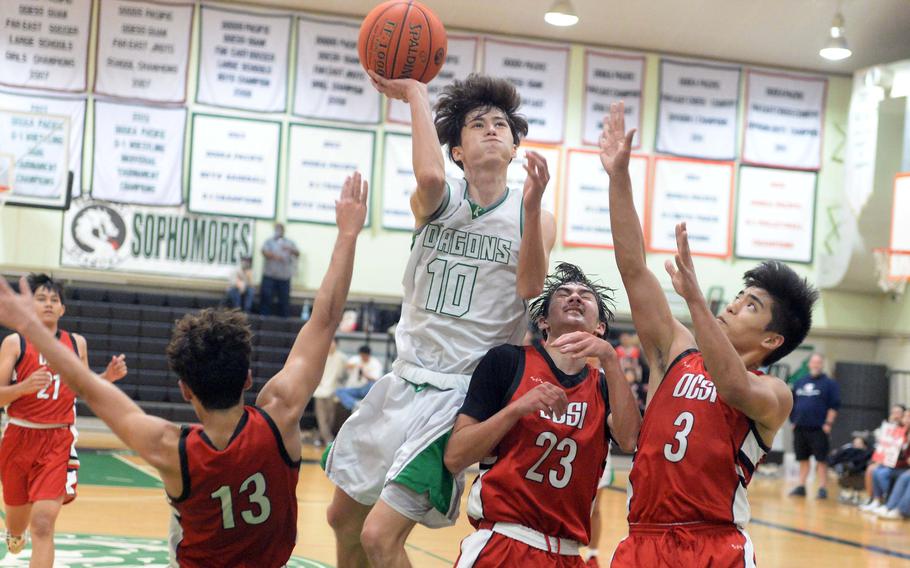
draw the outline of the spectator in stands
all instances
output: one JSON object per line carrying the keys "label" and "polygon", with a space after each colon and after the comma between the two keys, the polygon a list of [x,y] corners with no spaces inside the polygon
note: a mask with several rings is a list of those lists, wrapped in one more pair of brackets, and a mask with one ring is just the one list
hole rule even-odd
{"label": "spectator in stands", "polygon": [[615,349],[620,362],[620,365],[623,371],[630,369],[635,372],[637,381],[641,379],[641,365],[640,361],[641,351],[639,345],[637,334],[625,332],[621,332],[619,339],[620,343]]}
{"label": "spectator in stands", "polygon": [[824,373],[825,359],[820,353],[813,353],[808,361],[809,374],[796,382],[793,389],[794,403],[790,418],[794,426],[794,446],[797,459],[800,465],[799,485],[791,491],[790,496],[806,497],[805,486],[809,471],[809,459],[812,455],[816,461],[816,479],[818,486],[817,499],[827,499],[827,458],[830,448],[830,433],[841,404],[839,387],[835,381]]}
{"label": "spectator in stands", "polygon": [[874,431],[875,445],[871,460],[865,471],[865,489],[868,494],[868,500],[861,505],[861,509],[875,509],[882,504],[873,496],[872,477],[874,471],[894,454],[893,448],[900,448],[903,436],[897,431],[901,426],[901,420],[906,408],[903,404],[896,404],[891,407],[888,418]]}
{"label": "spectator in stands", "polygon": [[252,281],[252,257],[244,256],[241,260],[240,266],[234,269],[231,274],[228,281],[229,285],[227,292],[227,307],[232,308],[238,308],[247,313],[251,313],[254,295],[254,291]]}
{"label": "spectator in stands", "polygon": [[356,404],[365,397],[375,383],[382,375],[382,366],[378,359],[372,356],[370,346],[362,345],[359,349],[357,355],[351,357],[347,363],[348,376],[346,387],[335,391],[341,405],[349,410],[353,410]]}
{"label": "spectator in stands", "polygon": [[883,513],[887,510],[886,501],[893,482],[902,472],[908,468],[908,453],[910,453],[910,440],[908,440],[908,429],[910,429],[910,410],[905,410],[902,415],[900,427],[891,431],[891,436],[899,441],[887,450],[883,461],[872,473],[872,503],[861,508],[864,512]]}
{"label": "spectator in stands", "polygon": [[630,368],[626,368],[624,371],[624,376],[632,391],[636,399],[640,413],[644,414],[646,404],[647,392],[647,385],[643,384],[638,378],[634,369]]}
{"label": "spectator in stands", "polygon": [[334,440],[333,426],[335,419],[337,402],[335,398],[335,393],[345,372],[347,359],[344,353],[337,349],[337,338],[334,338],[330,346],[328,357],[325,364],[322,380],[314,393],[316,418],[319,434],[316,440],[316,445],[329,444]]}
{"label": "spectator in stands", "polygon": [[294,242],[284,236],[284,225],[279,223],[274,226],[274,235],[265,242],[262,248],[262,253],[266,260],[260,288],[260,314],[265,315],[273,315],[273,303],[278,303],[276,314],[285,317],[289,316],[291,279],[296,272],[298,259],[300,253]]}

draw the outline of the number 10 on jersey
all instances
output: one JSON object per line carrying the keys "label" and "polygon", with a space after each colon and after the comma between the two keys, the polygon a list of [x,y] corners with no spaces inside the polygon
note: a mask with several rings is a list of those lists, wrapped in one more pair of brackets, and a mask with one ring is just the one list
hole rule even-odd
{"label": "number 10 on jersey", "polygon": [[477,267],[461,263],[454,263],[450,265],[448,261],[438,258],[427,264],[427,270],[431,276],[426,306],[426,310],[455,317],[462,317],[469,311],[477,275]]}

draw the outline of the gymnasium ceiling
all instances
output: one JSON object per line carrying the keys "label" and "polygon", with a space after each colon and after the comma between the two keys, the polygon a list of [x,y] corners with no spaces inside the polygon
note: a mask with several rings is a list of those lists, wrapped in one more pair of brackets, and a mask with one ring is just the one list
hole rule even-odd
{"label": "gymnasium ceiling", "polygon": [[[642,50],[834,73],[851,73],[858,68],[910,58],[910,0],[730,0],[572,0],[581,21],[572,28],[556,28],[543,22],[543,14],[554,0],[422,0],[436,12],[448,27]],[[257,4],[356,16],[365,15],[380,0],[242,0],[247,4]],[[818,56],[839,3],[846,22],[845,34],[854,55],[843,62],[828,62]]]}

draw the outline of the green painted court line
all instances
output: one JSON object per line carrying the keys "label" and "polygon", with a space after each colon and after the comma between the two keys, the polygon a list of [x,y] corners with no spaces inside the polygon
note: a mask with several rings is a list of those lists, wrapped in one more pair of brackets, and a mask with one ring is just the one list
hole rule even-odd
{"label": "green painted court line", "polygon": [[117,454],[110,452],[83,451],[79,451],[80,466],[78,477],[80,485],[90,485],[149,488],[162,488],[163,486],[160,480],[146,472],[142,468],[123,459]]}

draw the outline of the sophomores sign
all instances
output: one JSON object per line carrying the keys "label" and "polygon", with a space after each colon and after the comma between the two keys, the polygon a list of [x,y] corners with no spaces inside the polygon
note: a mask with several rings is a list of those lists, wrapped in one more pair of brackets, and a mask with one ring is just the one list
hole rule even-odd
{"label": "sophomores sign", "polygon": [[280,150],[281,124],[274,122],[196,114],[193,118],[189,203],[191,211],[199,213],[223,214],[270,219],[274,219],[277,191],[278,165]]}
{"label": "sophomores sign", "polygon": [[54,90],[73,91],[82,91],[86,89],[88,45],[92,5],[92,0],[43,1],[29,0],[1,0],[0,5],[0,60],[2,64],[0,83],[7,85]]}
{"label": "sophomores sign", "polygon": [[357,43],[360,23],[349,21],[329,21],[300,17],[298,21],[297,56],[297,74],[294,103],[294,114],[328,120],[339,120],[366,123],[378,123],[380,119],[381,96],[372,86],[369,78],[360,63],[357,48]]}
{"label": "sophomores sign", "polygon": [[519,43],[488,39],[484,43],[484,72],[491,76],[505,78],[513,84],[521,95],[522,103],[520,112],[526,116],[529,124],[528,141],[557,144],[562,144],[565,122],[569,48],[563,46]]}
{"label": "sophomores sign", "polygon": [[743,149],[743,161],[754,164],[796,169],[815,170],[820,169],[824,104],[827,84],[827,79],[749,71],[747,75],[747,93],[746,126]]}
{"label": "sophomores sign", "polygon": [[164,102],[183,102],[185,97],[186,80],[193,12],[193,5],[166,4],[128,0],[102,0],[96,67],[95,92],[121,97]]}
{"label": "sophomores sign", "polygon": [[178,205],[182,203],[183,152],[186,109],[155,108],[95,101],[95,124],[92,196],[98,199],[148,205]]}
{"label": "sophomores sign", "polygon": [[254,249],[254,221],[245,219],[199,216],[189,213],[183,208],[153,208],[122,205],[82,198],[75,200],[63,217],[63,246],[61,250],[61,266],[179,276],[189,278],[220,279],[227,278],[239,263],[241,256],[252,256]]}
{"label": "sophomores sign", "polygon": [[221,9],[202,5],[201,12],[200,58],[197,95],[197,102],[211,105],[266,112],[284,112],[286,108],[287,72],[291,17]]}
{"label": "sophomores sign", "polygon": [[716,160],[731,160],[735,158],[739,93],[740,68],[668,60],[662,58],[660,66],[660,94],[656,148],[658,152],[682,156]]}

